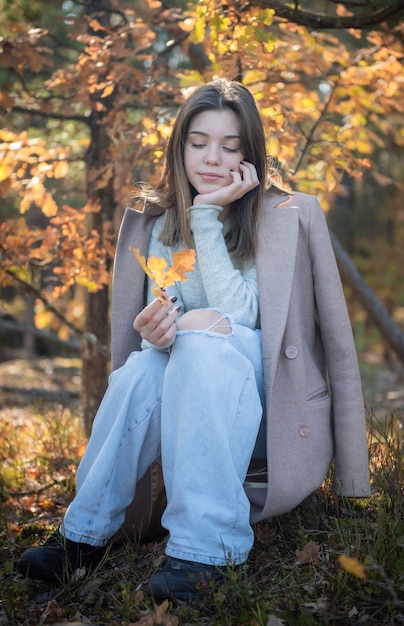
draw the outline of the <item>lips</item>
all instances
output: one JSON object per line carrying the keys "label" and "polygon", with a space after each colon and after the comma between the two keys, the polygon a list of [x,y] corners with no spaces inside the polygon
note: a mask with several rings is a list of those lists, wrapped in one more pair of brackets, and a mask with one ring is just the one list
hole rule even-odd
{"label": "lips", "polygon": [[203,180],[208,181],[216,181],[222,179],[223,177],[217,174],[218,173],[206,172],[202,172],[198,174]]}

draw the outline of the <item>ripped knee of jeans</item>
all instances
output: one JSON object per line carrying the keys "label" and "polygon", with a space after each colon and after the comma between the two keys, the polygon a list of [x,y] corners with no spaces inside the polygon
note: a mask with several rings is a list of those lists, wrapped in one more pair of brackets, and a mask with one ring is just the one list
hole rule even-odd
{"label": "ripped knee of jeans", "polygon": [[230,334],[232,329],[231,328],[228,318],[217,311],[212,309],[194,309],[184,314],[177,322],[177,326],[178,330],[193,330],[215,332],[226,334]]}

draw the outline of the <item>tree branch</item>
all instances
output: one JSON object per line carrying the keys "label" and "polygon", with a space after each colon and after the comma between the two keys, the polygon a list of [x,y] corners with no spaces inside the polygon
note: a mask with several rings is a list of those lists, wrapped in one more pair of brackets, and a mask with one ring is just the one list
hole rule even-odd
{"label": "tree branch", "polygon": [[55,480],[50,483],[34,489],[26,491],[11,492],[7,493],[8,497],[12,497],[16,498],[21,497],[25,497],[31,495],[38,495],[49,489],[53,487],[62,485],[64,487],[69,487],[69,479],[63,479],[61,480]]}
{"label": "tree branch", "polygon": [[328,111],[338,85],[336,82],[323,108],[319,117],[315,122],[311,128],[309,134],[305,136],[306,142],[302,150],[299,158],[293,171],[295,175],[300,167],[300,166],[310,147],[313,143],[315,133],[317,129],[324,119]]}
{"label": "tree branch", "polygon": [[8,113],[16,112],[29,115],[34,115],[45,118],[62,120],[63,121],[72,120],[77,121],[89,125],[89,120],[86,116],[78,115],[68,115],[51,112],[46,112],[39,109],[33,109],[16,105],[11,108]]}
{"label": "tree branch", "polygon": [[337,261],[341,274],[346,282],[352,289],[354,293],[377,327],[385,341],[389,344],[402,363],[404,363],[404,333],[385,308],[371,289],[334,235],[330,233],[332,243]]}
{"label": "tree branch", "polygon": [[35,295],[40,300],[41,300],[48,310],[52,313],[77,336],[82,340],[97,347],[100,351],[109,356],[110,352],[108,347],[99,342],[96,336],[90,333],[81,330],[68,320],[59,310],[55,308],[39,290],[29,283],[21,278],[11,271],[7,269],[3,270],[23,286],[29,292]]}
{"label": "tree branch", "polygon": [[73,341],[63,340],[53,333],[48,331],[39,329],[34,326],[18,321],[13,321],[6,319],[0,318],[0,333],[3,328],[8,333],[20,335],[29,334],[44,340],[45,342],[55,344],[61,348],[65,348],[74,352],[79,353],[81,348],[81,343],[78,341]]}
{"label": "tree branch", "polygon": [[287,20],[289,22],[297,24],[314,29],[362,29],[378,25],[387,20],[394,19],[399,20],[400,16],[404,16],[404,8],[402,0],[397,0],[380,8],[373,8],[371,4],[366,6],[365,10],[350,16],[331,16],[307,11],[299,8],[299,3],[295,2],[294,7],[279,0],[250,0],[250,5],[268,9],[273,9],[276,17]]}

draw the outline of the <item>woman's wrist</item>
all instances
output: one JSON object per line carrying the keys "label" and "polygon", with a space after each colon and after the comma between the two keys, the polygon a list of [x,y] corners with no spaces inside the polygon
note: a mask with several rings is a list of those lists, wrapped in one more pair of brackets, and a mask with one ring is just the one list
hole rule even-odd
{"label": "woman's wrist", "polygon": [[223,225],[220,219],[220,215],[224,208],[218,205],[198,204],[188,208],[188,211],[190,223],[190,227],[192,232],[196,229],[205,231],[218,228],[222,229]]}
{"label": "woman's wrist", "polygon": [[154,344],[148,340],[143,338],[142,343],[142,349],[148,349],[153,348],[159,351],[166,352],[170,352],[172,347],[175,342],[176,338],[176,332],[168,343],[161,346]]}

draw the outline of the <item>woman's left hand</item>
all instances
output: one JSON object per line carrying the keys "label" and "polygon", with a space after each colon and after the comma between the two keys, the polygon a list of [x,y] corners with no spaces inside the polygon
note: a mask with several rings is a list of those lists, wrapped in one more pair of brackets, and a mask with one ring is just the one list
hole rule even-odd
{"label": "woman's left hand", "polygon": [[225,207],[242,197],[260,184],[255,166],[249,162],[242,161],[239,166],[239,171],[230,171],[233,182],[225,186],[205,194],[200,194],[196,195],[193,201],[193,205],[202,204],[210,204]]}
{"label": "woman's left hand", "polygon": [[176,333],[176,320],[180,312],[180,308],[174,305],[176,298],[169,298],[164,292],[160,295],[165,302],[163,303],[160,299],[156,299],[144,308],[136,317],[132,326],[140,333],[141,337],[156,347],[161,349],[169,346],[173,343]]}

